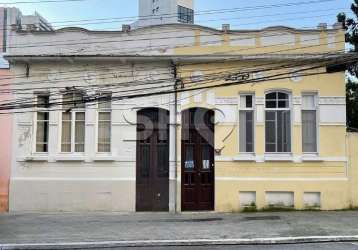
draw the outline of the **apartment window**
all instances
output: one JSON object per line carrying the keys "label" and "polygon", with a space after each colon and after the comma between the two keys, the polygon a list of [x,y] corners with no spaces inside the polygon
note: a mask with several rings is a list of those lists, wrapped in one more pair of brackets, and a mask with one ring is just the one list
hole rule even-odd
{"label": "apartment window", "polygon": [[100,100],[98,104],[98,152],[100,153],[111,152],[111,98],[111,94],[102,94]]}
{"label": "apartment window", "polygon": [[316,153],[317,151],[317,96],[314,94],[304,94],[302,97],[302,144],[303,148],[302,149],[304,153]]}
{"label": "apartment window", "polygon": [[63,96],[63,109],[65,110],[62,114],[62,124],[61,147],[61,152],[69,153],[74,152],[84,152],[85,144],[85,106],[83,97],[83,93],[69,93],[64,95]]}
{"label": "apartment window", "polygon": [[252,95],[241,95],[240,97],[240,101],[239,124],[239,149],[241,153],[250,153],[254,152],[254,100],[254,96]]}
{"label": "apartment window", "polygon": [[283,153],[291,151],[291,120],[290,101],[289,94],[282,92],[271,92],[266,94],[265,113],[265,144],[266,152],[271,153]]}
{"label": "apartment window", "polygon": [[43,153],[48,152],[48,148],[49,128],[49,113],[47,109],[49,108],[49,96],[47,95],[38,95],[37,98],[37,106],[38,110],[36,114],[36,152]]}
{"label": "apartment window", "polygon": [[193,24],[194,22],[194,11],[191,9],[178,5],[178,21],[182,23],[186,23]]}

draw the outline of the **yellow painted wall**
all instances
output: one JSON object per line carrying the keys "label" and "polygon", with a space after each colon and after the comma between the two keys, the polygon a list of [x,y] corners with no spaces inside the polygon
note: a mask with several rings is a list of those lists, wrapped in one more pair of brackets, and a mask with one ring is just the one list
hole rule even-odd
{"label": "yellow painted wall", "polygon": [[[275,27],[270,30],[259,30],[246,32],[244,31],[234,31],[226,33],[219,31],[205,31],[199,29],[195,31],[196,38],[194,47],[187,46],[174,49],[176,54],[184,55],[201,54],[210,54],[214,52],[217,54],[242,54],[246,55],[251,54],[260,54],[279,53],[283,54],[318,53],[323,53],[335,51],[344,51],[345,45],[344,30],[340,29],[332,30],[312,30],[308,31],[288,29],[284,28]],[[233,45],[238,42],[246,40],[248,39],[254,39],[255,43],[244,45],[246,44]],[[206,37],[210,36],[218,36],[217,42],[210,41],[206,41]],[[277,41],[272,41],[272,44],[267,44],[261,40],[267,38]],[[286,36],[294,37],[293,41],[285,41]],[[319,38],[307,38],[307,36],[316,36]]]}
{"label": "yellow painted wall", "polygon": [[267,207],[265,192],[279,191],[290,192],[294,192],[294,208],[299,210],[305,208],[303,204],[303,192],[321,192],[321,210],[330,210],[343,209],[349,207],[348,199],[349,194],[347,190],[348,185],[348,181],[319,181],[315,180],[311,181],[294,181],[290,180],[286,181],[266,181],[248,180],[246,181],[216,181],[216,203],[215,210],[219,212],[237,212],[243,209],[240,205],[240,200],[239,191],[256,191],[256,203],[257,209],[262,209]]}
{"label": "yellow painted wall", "polygon": [[[294,192],[294,209],[305,209],[303,198],[305,192],[315,192],[321,194],[320,209],[325,210],[343,209],[351,206],[351,199],[358,207],[358,135],[350,135],[348,143],[356,145],[355,149],[350,148],[349,155],[347,147],[346,124],[319,124],[318,156],[323,159],[319,161],[263,161],[265,162],[235,160],[235,157],[240,156],[238,135],[239,127],[238,121],[233,123],[220,123],[215,126],[215,149],[222,149],[221,154],[216,156],[215,169],[215,210],[219,212],[226,212],[241,211],[240,202],[240,191],[256,191],[256,205],[258,209],[267,207],[266,192],[284,191],[282,192]],[[241,93],[249,92],[254,93],[256,98],[264,98],[267,90],[285,90],[290,92],[292,97],[299,97],[306,92],[315,92],[320,97],[345,97],[345,74],[343,72],[330,74],[320,74],[312,76],[304,76],[301,82],[294,82],[288,79],[210,89],[214,93],[216,98],[238,98]],[[280,64],[284,65],[290,62],[250,61],[238,62],[216,61],[211,63],[182,65],[178,70],[179,76],[183,78],[185,86],[190,87],[200,86],[200,82],[195,85],[190,84],[193,72],[200,71],[209,79],[215,74],[236,73],[244,71],[249,71],[258,67],[277,67],[274,71],[267,71],[266,76],[283,73],[289,73],[291,69],[278,68]],[[176,49],[176,54],[207,54],[216,53],[220,55],[226,53],[253,54],[274,53],[279,49],[287,50],[290,46],[279,46],[263,48],[258,42],[255,49],[244,50],[238,46],[230,46],[228,35],[223,35],[222,44],[218,46],[200,46],[200,36],[196,37],[196,47]],[[296,50],[302,46],[299,42],[301,33],[296,33],[296,43],[293,47],[296,53],[319,53],[332,52],[344,48],[343,44],[338,43],[334,48],[324,45],[328,40],[326,32],[320,31],[321,46]],[[292,123],[292,154],[293,158],[302,156],[302,142],[301,123]],[[264,123],[256,123],[255,130],[255,156],[265,156],[265,128]],[[192,95],[187,103],[181,106],[181,111],[193,107],[205,107],[212,110],[217,106],[207,104],[206,91],[203,91],[201,101],[197,103]],[[357,171],[351,170],[349,179],[348,170],[347,154],[351,157],[351,164],[357,165]],[[205,82],[205,85],[223,84],[225,80],[216,78]],[[336,41],[344,40],[344,31],[338,30],[336,34]],[[312,73],[325,72],[325,67],[308,71]],[[178,188],[178,208],[180,211],[180,182]],[[178,164],[178,176],[180,177],[181,166]],[[180,128],[179,126],[178,140],[180,143]],[[256,37],[260,37],[263,33],[257,33]],[[238,116],[239,109],[238,104],[236,113]],[[178,160],[181,155],[178,149]],[[197,30],[197,35],[201,34]]]}

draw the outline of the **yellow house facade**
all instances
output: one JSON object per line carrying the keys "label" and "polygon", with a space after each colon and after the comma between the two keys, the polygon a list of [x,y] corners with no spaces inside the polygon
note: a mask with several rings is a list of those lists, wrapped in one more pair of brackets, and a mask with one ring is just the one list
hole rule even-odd
{"label": "yellow house facade", "polygon": [[[215,111],[215,191],[214,196],[215,212],[234,212],[249,209],[291,208],[298,209],[320,209],[324,210],[343,209],[349,207],[357,197],[350,192],[350,168],[355,168],[349,160],[348,142],[356,143],[353,138],[348,139],[346,129],[345,104],[345,72],[326,73],[326,64],[320,68],[318,60],[309,60],[314,54],[326,55],[344,52],[344,31],[337,26],[334,30],[319,29],[308,31],[290,29],[283,27],[275,27],[255,32],[251,31],[232,32],[226,29],[222,32],[213,32],[209,46],[202,34],[209,31],[197,30],[195,47],[176,49],[175,53],[179,55],[228,55],[227,60],[212,59],[206,63],[180,65],[178,71],[181,77],[189,79],[188,84],[192,87],[191,80],[197,80],[200,86],[200,79],[209,79],[221,74],[238,74],[239,78],[247,74],[247,83],[230,86],[199,90],[181,94],[181,110],[199,107]],[[254,80],[275,75],[286,76],[282,79],[259,81]],[[237,54],[245,55],[241,61],[230,61],[230,57]],[[177,176],[184,177],[181,171],[186,171],[182,164],[177,166]],[[317,65],[314,69],[299,73],[299,69],[307,69],[308,65]],[[214,77],[210,84],[216,85],[221,81]],[[183,201],[183,194],[179,195],[178,204]],[[184,191],[182,182],[177,190]],[[183,130],[179,127],[178,131],[179,139]],[[178,158],[183,157],[184,153],[178,152]],[[280,119],[281,114],[288,117]],[[182,82],[185,89],[186,80]]]}

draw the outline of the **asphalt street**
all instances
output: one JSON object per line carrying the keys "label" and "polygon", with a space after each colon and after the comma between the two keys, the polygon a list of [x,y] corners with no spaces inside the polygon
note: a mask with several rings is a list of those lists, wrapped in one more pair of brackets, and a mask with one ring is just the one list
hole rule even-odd
{"label": "asphalt street", "polygon": [[[262,245],[254,246],[203,246],[181,247],[142,247],[136,248],[138,247],[120,248],[110,248],[110,250],[114,249],[117,250],[358,250],[358,243],[338,243],[320,244],[316,243],[314,244],[299,244],[291,245],[276,245],[266,246]],[[94,249],[97,250],[104,250],[102,249]]]}

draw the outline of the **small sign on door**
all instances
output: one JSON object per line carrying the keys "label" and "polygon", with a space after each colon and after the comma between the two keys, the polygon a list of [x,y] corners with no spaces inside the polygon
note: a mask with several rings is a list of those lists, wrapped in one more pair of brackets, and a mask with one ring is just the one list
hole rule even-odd
{"label": "small sign on door", "polygon": [[185,168],[188,169],[194,169],[194,161],[185,161]]}
{"label": "small sign on door", "polygon": [[203,169],[210,169],[210,160],[203,160]]}

